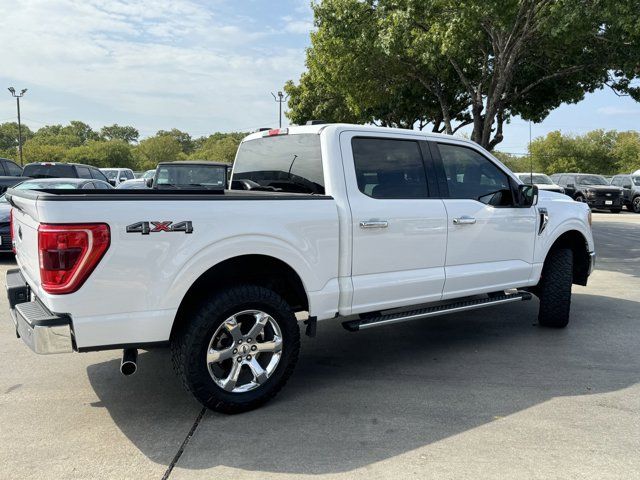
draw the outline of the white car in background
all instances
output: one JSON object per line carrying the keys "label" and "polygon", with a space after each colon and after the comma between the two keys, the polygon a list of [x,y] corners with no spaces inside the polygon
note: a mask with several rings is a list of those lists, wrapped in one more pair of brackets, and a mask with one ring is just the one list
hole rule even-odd
{"label": "white car in background", "polygon": [[524,183],[529,185],[533,185],[537,186],[539,190],[543,190],[556,192],[565,194],[565,189],[561,186],[556,184],[550,177],[542,173],[523,173],[516,173],[519,179]]}
{"label": "white car in background", "polygon": [[117,187],[121,183],[136,178],[132,170],[128,168],[101,168],[102,173],[106,176],[109,182],[112,186]]}

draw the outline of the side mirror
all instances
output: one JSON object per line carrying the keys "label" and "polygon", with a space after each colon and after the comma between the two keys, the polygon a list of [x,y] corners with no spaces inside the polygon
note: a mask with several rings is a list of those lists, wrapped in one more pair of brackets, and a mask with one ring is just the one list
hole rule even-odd
{"label": "side mirror", "polygon": [[113,185],[111,186],[116,186],[116,182],[115,179],[111,179],[107,181],[110,183],[109,184]]}
{"label": "side mirror", "polygon": [[519,196],[518,203],[520,207],[527,208],[536,205],[538,202],[538,187],[534,185],[523,184],[518,186],[518,192]]}
{"label": "side mirror", "polygon": [[120,177],[119,180],[120,182],[124,182],[128,180],[127,177]]}
{"label": "side mirror", "polygon": [[145,183],[148,188],[152,188],[153,184],[153,178],[149,178],[147,179],[146,179]]}

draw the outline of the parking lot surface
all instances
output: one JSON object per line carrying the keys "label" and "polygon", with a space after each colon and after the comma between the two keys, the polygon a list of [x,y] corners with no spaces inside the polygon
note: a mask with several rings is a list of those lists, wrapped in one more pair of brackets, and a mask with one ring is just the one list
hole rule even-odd
{"label": "parking lot surface", "polygon": [[[304,339],[299,364],[289,383],[275,400],[259,410],[233,417],[205,411],[181,387],[174,374],[167,351],[140,352],[137,375],[123,378],[119,372],[120,351],[48,356],[37,356],[15,338],[4,295],[0,302],[0,479],[161,479],[277,479],[305,476],[342,479],[577,478],[640,478],[640,215],[593,213],[598,265],[587,287],[574,287],[571,323],[567,329],[558,331],[536,327],[537,300],[349,334],[337,322],[320,323],[316,339]],[[1,259],[1,275],[14,264],[10,256]]]}

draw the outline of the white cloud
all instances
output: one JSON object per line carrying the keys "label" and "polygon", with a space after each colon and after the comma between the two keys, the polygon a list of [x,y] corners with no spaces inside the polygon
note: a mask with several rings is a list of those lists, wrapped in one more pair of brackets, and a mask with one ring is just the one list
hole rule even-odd
{"label": "white cloud", "polygon": [[[280,88],[288,78],[297,78],[304,67],[304,48],[270,48],[264,41],[273,34],[265,25],[261,30],[247,29],[248,21],[235,23],[233,18],[218,16],[214,7],[207,8],[191,0],[139,0],[23,0],[18,8],[3,11],[4,26],[0,31],[0,44],[12,46],[3,50],[3,67],[0,76],[17,83],[28,83],[32,90],[45,89],[67,94],[104,107],[104,113],[97,111],[92,113],[94,123],[113,123],[114,110],[121,117],[144,118],[150,129],[176,127],[202,133],[216,129],[224,130],[262,126],[267,119],[274,119],[274,109],[268,92]],[[51,105],[38,105],[37,110],[45,117],[48,112],[73,111],[73,105],[52,109]],[[302,31],[304,20],[299,22],[292,19],[285,30],[297,33]],[[82,116],[67,112],[70,118],[57,118],[50,121],[63,122]]]}
{"label": "white cloud", "polygon": [[314,28],[313,21],[310,19],[297,19],[290,16],[285,16],[282,20],[286,23],[284,28],[286,32],[297,34],[309,34]]}
{"label": "white cloud", "polygon": [[606,107],[601,107],[596,110],[600,114],[608,116],[635,116],[640,115],[640,108],[617,107],[610,106]]}

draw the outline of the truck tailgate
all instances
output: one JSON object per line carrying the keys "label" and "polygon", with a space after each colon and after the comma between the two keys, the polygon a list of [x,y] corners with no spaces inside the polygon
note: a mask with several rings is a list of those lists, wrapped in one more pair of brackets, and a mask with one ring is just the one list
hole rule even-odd
{"label": "truck tailgate", "polygon": [[29,198],[17,197],[12,197],[13,211],[13,220],[12,231],[16,254],[16,260],[28,282],[33,285],[40,283],[39,272],[38,243],[38,233],[39,219],[37,207],[37,200]]}

